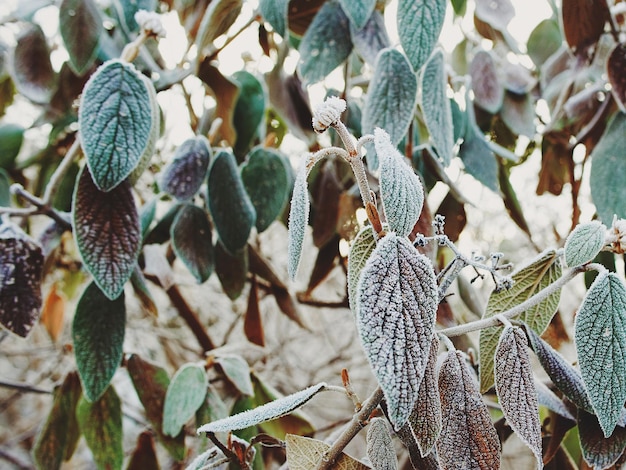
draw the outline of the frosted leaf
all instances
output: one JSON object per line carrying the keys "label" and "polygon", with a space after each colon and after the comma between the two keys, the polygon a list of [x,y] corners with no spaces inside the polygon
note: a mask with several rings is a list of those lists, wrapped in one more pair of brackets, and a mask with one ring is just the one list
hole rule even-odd
{"label": "frosted leaf", "polygon": [[294,280],[299,266],[304,238],[309,216],[310,204],[308,192],[307,179],[310,169],[307,164],[303,164],[298,173],[294,185],[290,209],[288,227],[288,273],[291,279]]}
{"label": "frosted leaf", "polygon": [[367,435],[367,455],[372,465],[375,470],[397,470],[398,464],[396,455],[389,426],[384,418],[373,418],[368,426]]}
{"label": "frosted leaf", "polygon": [[348,256],[348,271],[347,275],[348,291],[348,296],[351,310],[355,314],[358,308],[357,301],[357,286],[361,272],[371,254],[376,246],[376,240],[372,226],[366,226],[361,229],[351,244]]}
{"label": "frosted leaf", "polygon": [[527,349],[528,344],[526,336],[521,328],[513,327],[506,327],[501,336],[495,353],[495,382],[497,395],[505,417],[510,427],[531,450],[537,459],[538,468],[543,468],[542,455],[541,425],[540,423],[537,396],[534,385],[533,375]]}
{"label": "frosted leaf", "polygon": [[204,402],[207,392],[208,383],[206,373],[203,367],[190,363],[186,363],[180,368],[173,377],[169,385],[164,399],[162,428],[164,434],[173,437],[177,436],[185,424],[189,421]]}
{"label": "frosted leaf", "polygon": [[405,162],[403,157],[393,145],[388,133],[377,127],[374,131],[374,143],[380,163],[380,190],[385,214],[391,230],[395,232],[400,236],[406,236],[411,233],[421,213],[424,200],[424,193],[422,185],[418,177],[410,166]]}
{"label": "frosted leaf", "polygon": [[474,378],[468,369],[462,354],[458,351],[449,351],[446,356],[440,368],[438,382],[441,401],[443,426],[437,445],[438,456],[443,468],[473,470],[496,470],[500,468],[500,444],[498,435],[491,421],[489,412],[483,401]]}
{"label": "frosted leaf", "polygon": [[[323,457],[330,448],[330,445],[318,440],[297,435],[291,434],[287,434],[285,439],[286,447],[287,464],[290,470],[310,470],[316,468]],[[370,468],[357,460],[345,454],[341,454],[337,460],[333,465],[333,470],[370,470]]]}
{"label": "frosted leaf", "polygon": [[189,200],[196,194],[205,180],[207,173],[211,156],[211,151],[209,141],[203,136],[198,136],[185,140],[177,149],[172,160],[164,169],[161,178],[160,186],[162,190],[180,200]]}
{"label": "frosted leaf", "polygon": [[623,372],[626,367],[626,287],[616,274],[606,271],[599,274],[587,292],[575,319],[575,341],[582,377],[601,427],[606,438],[611,435],[621,415],[626,399],[626,383]]}
{"label": "frosted leaf", "polygon": [[242,394],[252,396],[254,395],[253,385],[250,376],[250,368],[248,364],[241,356],[233,354],[224,354],[215,358],[215,363],[219,365],[227,378],[237,389]]}
{"label": "frosted leaf", "polygon": [[535,382],[535,389],[537,393],[537,398],[538,404],[545,407],[549,410],[569,420],[574,421],[575,417],[560,398],[545,385],[541,381],[537,380]]}
{"label": "frosted leaf", "polygon": [[419,387],[426,368],[437,308],[438,298],[436,279],[431,262],[417,251],[406,238],[399,237],[392,231],[379,242],[362,271],[358,287],[358,301],[357,324],[362,345],[387,401],[389,417],[395,429],[401,428],[406,422],[416,403]]}
{"label": "frosted leaf", "polygon": [[279,398],[271,402],[229,417],[208,423],[197,429],[197,433],[209,432],[213,433],[244,429],[250,426],[281,417],[290,413],[310,400],[315,394],[326,389],[326,383],[322,382],[290,395]]}
{"label": "frosted leaf", "polygon": [[317,107],[313,113],[312,122],[313,129],[318,133],[323,133],[326,129],[340,120],[342,114],[346,109],[346,101],[336,96],[332,96],[327,98],[324,102]]}
{"label": "frosted leaf", "polygon": [[161,19],[161,15],[157,13],[152,11],[148,11],[140,9],[136,12],[134,16],[135,20],[141,29],[146,32],[146,34],[155,36],[163,39],[166,35],[166,31],[162,24]]}
{"label": "frosted leaf", "polygon": [[604,245],[605,239],[606,226],[598,221],[592,221],[587,223],[577,225],[567,238],[565,244],[565,259],[568,266],[572,267],[584,264],[593,260],[600,251]]}
{"label": "frosted leaf", "polygon": [[596,416],[581,410],[578,415],[578,422],[579,437],[583,458],[591,468],[598,469],[607,469],[614,465],[623,453],[626,446],[626,429],[621,427],[616,427],[612,435],[606,439],[603,435]]}

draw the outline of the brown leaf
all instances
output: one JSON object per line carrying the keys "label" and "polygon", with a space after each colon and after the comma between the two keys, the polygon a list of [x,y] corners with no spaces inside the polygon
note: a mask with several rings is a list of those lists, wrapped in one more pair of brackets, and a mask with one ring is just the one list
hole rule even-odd
{"label": "brown leaf", "polygon": [[342,239],[351,240],[356,236],[359,230],[358,221],[356,217],[356,210],[362,207],[362,202],[360,197],[351,194],[347,192],[341,192],[339,199],[339,205],[337,225],[336,230]]}
{"label": "brown leaf", "polygon": [[613,50],[608,58],[607,65],[608,78],[612,88],[611,90],[622,111],[626,113],[626,44],[618,44]]}
{"label": "brown leaf", "polygon": [[561,10],[563,31],[566,41],[572,50],[576,53],[594,44],[599,38],[604,31],[604,26],[610,15],[606,0],[568,0],[563,2]]}
{"label": "brown leaf", "polygon": [[[290,470],[310,470],[317,467],[324,455],[331,446],[324,442],[309,438],[288,434],[286,437],[286,443],[287,461]],[[345,454],[341,455],[333,466],[333,470],[369,470],[369,467]]]}
{"label": "brown leaf", "polygon": [[445,233],[452,242],[456,242],[458,240],[459,236],[466,224],[467,220],[464,204],[456,199],[452,191],[449,191],[436,211],[436,213],[445,217]]}
{"label": "brown leaf", "polygon": [[158,461],[155,449],[153,434],[149,431],[144,431],[138,436],[137,444],[134,450],[127,467],[126,470],[139,470],[150,469],[159,470],[160,467]]}
{"label": "brown leaf", "polygon": [[335,261],[339,255],[339,236],[337,235],[330,240],[330,241],[320,248],[311,274],[305,295],[309,296],[314,289],[329,275],[336,265]]}
{"label": "brown leaf", "polygon": [[272,293],[275,297],[277,304],[280,309],[287,317],[295,322],[304,329],[309,329],[309,327],[305,321],[301,316],[291,295],[288,290],[275,285],[271,287]]}
{"label": "brown leaf", "polygon": [[40,321],[43,323],[52,340],[56,342],[62,330],[66,303],[65,296],[61,293],[57,292],[57,287],[55,282],[52,286],[45,300],[43,307]]}
{"label": "brown leaf", "polygon": [[233,115],[236,103],[239,93],[239,89],[237,85],[221,74],[218,68],[213,65],[210,58],[206,57],[201,63],[198,70],[198,77],[207,85],[212,89],[216,104],[215,117],[222,118],[222,123],[220,127],[220,133],[221,139],[226,140],[230,146],[234,145],[236,138],[236,132],[233,123]]}
{"label": "brown leaf", "polygon": [[564,185],[570,181],[569,168],[568,162],[572,157],[572,150],[568,149],[567,144],[556,136],[549,134],[544,136],[542,144],[542,165],[539,176],[539,180],[536,191],[539,196],[547,192],[556,195],[560,195]]}
{"label": "brown leaf", "polygon": [[551,412],[549,422],[549,438],[547,438],[547,444],[543,446],[544,450],[543,461],[545,466],[549,463],[556,457],[561,446],[561,444],[567,432],[574,427],[576,423],[557,414]]}
{"label": "brown leaf", "polygon": [[246,249],[240,251],[234,256],[228,253],[219,241],[215,246],[215,270],[224,291],[232,301],[238,298],[242,291],[246,281],[246,277],[248,270],[248,250]]}
{"label": "brown leaf", "polygon": [[17,39],[17,43],[14,50],[12,71],[15,85],[22,94],[33,102],[43,104],[48,102],[57,79],[50,60],[50,50],[47,44],[45,35],[40,27],[34,24],[29,24],[20,34]]}
{"label": "brown leaf", "polygon": [[264,331],[260,311],[258,295],[258,287],[256,279],[254,275],[252,277],[246,313],[244,319],[244,333],[249,341],[262,347],[265,346]]}
{"label": "brown leaf", "polygon": [[494,59],[488,51],[480,50],[475,55],[470,65],[470,74],[472,81],[472,89],[474,93],[474,102],[483,109],[493,114],[497,112],[501,107],[504,99],[504,89],[499,78]]}
{"label": "brown leaf", "polygon": [[288,22],[289,28],[296,36],[303,36],[314,17],[326,0],[290,0],[288,8]]}
{"label": "brown leaf", "polygon": [[332,164],[327,164],[322,167],[319,177],[316,182],[313,192],[313,215],[311,224],[313,228],[313,241],[316,247],[320,248],[327,244],[334,236],[336,232],[339,212],[339,200],[341,193],[341,187]]}

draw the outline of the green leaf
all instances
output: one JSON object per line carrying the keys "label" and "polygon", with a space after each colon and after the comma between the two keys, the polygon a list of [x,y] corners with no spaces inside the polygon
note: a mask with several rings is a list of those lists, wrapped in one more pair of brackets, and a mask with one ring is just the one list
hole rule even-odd
{"label": "green leaf", "polygon": [[407,239],[390,231],[378,244],[361,272],[358,288],[357,324],[362,345],[377,379],[384,393],[387,403],[390,420],[396,430],[406,423],[417,400],[419,388],[427,365],[438,302],[437,284],[432,264],[425,256],[420,254]]}
{"label": "green leaf", "polygon": [[467,5],[467,0],[451,0],[451,1],[455,14],[459,16],[464,16],[466,11]]}
{"label": "green leaf", "polygon": [[302,164],[298,172],[294,185],[290,207],[288,227],[288,273],[290,278],[294,280],[297,273],[300,262],[305,234],[308,223],[310,207],[307,180],[308,175],[312,169],[312,165]]}
{"label": "green leaf", "polygon": [[577,225],[567,238],[565,244],[565,260],[567,265],[571,267],[578,266],[592,261],[601,250],[605,243],[606,226],[598,221],[592,221],[587,223]]}
{"label": "green leaf", "polygon": [[150,79],[144,75],[140,75],[140,78],[144,83],[148,90],[148,94],[150,101],[150,105],[148,109],[151,114],[151,126],[149,138],[146,146],[138,162],[128,177],[129,182],[134,186],[149,165],[155,150],[157,141],[161,133],[161,110],[158,104],[156,91],[154,85]]}
{"label": "green leaf", "polygon": [[154,244],[161,244],[170,240],[171,227],[174,220],[180,209],[182,208],[183,204],[173,204],[155,225],[144,237],[145,241],[144,242],[145,245]]}
{"label": "green leaf", "polygon": [[267,229],[272,222],[282,213],[289,199],[291,187],[291,179],[289,170],[286,166],[287,163],[281,155],[275,150],[268,148],[257,147],[250,152],[241,168],[241,177],[246,190],[256,211],[256,228],[259,233]]}
{"label": "green leaf", "polygon": [[531,33],[528,39],[527,45],[528,55],[536,66],[539,67],[545,63],[549,57],[553,55],[561,46],[563,39],[561,35],[560,29],[557,21],[553,19],[545,19],[536,26]]}
{"label": "green leaf", "polygon": [[213,272],[214,266],[214,255],[211,226],[208,215],[205,210],[191,204],[185,204],[177,214],[171,226],[171,234],[172,246],[177,257],[183,262],[199,283],[205,282]]}
{"label": "green leaf", "polygon": [[285,37],[289,0],[260,0],[259,5],[260,11],[263,17],[281,37]]}
{"label": "green leaf", "polygon": [[[484,316],[484,318],[490,317],[503,312],[520,304],[545,288],[561,276],[562,270],[559,255],[553,250],[547,250],[529,263],[512,274],[513,285],[509,290],[493,291],[490,295]],[[494,355],[503,327],[492,327],[481,330],[479,354],[480,358],[480,388],[482,393],[486,392],[494,383]],[[557,310],[560,297],[560,289],[535,306],[530,308],[515,318],[528,324],[531,329],[539,334],[544,332]]]}
{"label": "green leaf", "polygon": [[98,8],[93,0],[63,0],[59,8],[59,27],[62,38],[69,55],[69,65],[77,75],[82,76],[93,64],[97,55],[100,36],[104,30]]}
{"label": "green leaf", "polygon": [[421,213],[424,200],[424,190],[418,177],[405,159],[391,142],[389,136],[384,130],[377,128],[374,132],[374,144],[380,163],[380,192],[384,210],[390,230],[402,237],[407,236],[411,233]]}
{"label": "green leaf", "polygon": [[173,377],[170,383],[165,396],[163,411],[163,424],[162,428],[164,434],[173,437],[179,434],[184,425],[189,421],[204,402],[206,396],[208,384],[206,373],[203,367],[189,363],[182,366]]}
{"label": "green leaf", "polygon": [[77,305],[72,327],[72,335],[78,371],[82,382],[85,398],[91,402],[95,402],[103,395],[122,360],[126,317],[125,299],[123,294],[114,300],[108,299],[102,292],[95,283],[91,283],[84,291]]}
{"label": "green leaf", "polygon": [[338,2],[326,2],[317,13],[302,39],[299,49],[300,55],[299,71],[303,81],[307,84],[315,83],[324,79],[336,68],[346,60],[352,49],[352,44],[350,38],[349,20]]}
{"label": "green leaf", "polygon": [[339,4],[350,20],[352,25],[358,30],[363,28],[372,14],[376,5],[376,0],[339,0]]}
{"label": "green leaf", "polygon": [[0,206],[9,207],[11,204],[11,195],[10,190],[11,182],[9,176],[6,171],[2,168],[0,168]]}
{"label": "green leaf", "polygon": [[96,185],[102,191],[110,191],[128,177],[146,154],[151,153],[153,144],[153,114],[158,111],[154,109],[153,97],[146,81],[133,65],[119,60],[111,60],[100,66],[85,85],[79,107],[79,121],[81,144]]}
{"label": "green leaf", "polygon": [[160,184],[161,189],[167,193],[182,201],[189,200],[199,191],[200,187],[205,180],[211,157],[211,149],[208,140],[203,136],[196,136],[185,141],[178,147],[172,160],[163,171]]}
{"label": "green leaf", "polygon": [[612,467],[618,460],[626,448],[626,429],[618,426],[610,437],[606,438],[602,435],[602,431],[599,425],[597,417],[579,409],[577,422],[579,431],[579,438],[584,460],[591,468],[598,469],[607,469]]}
{"label": "green leaf", "polygon": [[376,63],[374,74],[370,82],[362,119],[363,133],[372,133],[376,127],[380,127],[389,133],[393,145],[397,145],[406,133],[414,113],[417,95],[417,79],[404,55],[395,49],[384,49],[379,53]]}
{"label": "green leaf", "polygon": [[121,470],[124,456],[123,446],[121,402],[112,385],[98,401],[91,403],[83,398],[79,402],[77,408],[77,419],[82,433],[88,446],[91,450],[98,469],[109,470]]}
{"label": "green leaf", "polygon": [[421,104],[424,120],[437,154],[445,166],[449,165],[452,159],[454,142],[452,114],[449,100],[446,93],[447,85],[444,57],[442,49],[437,49],[426,63],[420,78],[421,90]]}
{"label": "green leaf", "polygon": [[143,204],[139,212],[139,216],[141,231],[142,239],[145,240],[149,232],[152,223],[155,217],[156,213],[156,206],[158,198],[154,197]]}
{"label": "green leaf", "polygon": [[8,123],[0,126],[0,168],[8,169],[12,168],[21,148],[24,138],[24,132],[25,130],[21,125]]}
{"label": "green leaf", "polygon": [[109,192],[102,192],[95,185],[88,170],[84,167],[78,177],[74,194],[73,212],[74,234],[77,246],[86,267],[93,276],[96,283],[109,299],[115,299],[123,292],[124,285],[131,275],[141,246],[141,232],[138,215],[131,188],[129,182],[124,182]]}
{"label": "green leaf", "polygon": [[214,358],[215,363],[219,365],[227,378],[237,389],[242,394],[250,396],[254,395],[253,385],[250,376],[250,367],[246,361],[240,356],[232,354],[233,355],[220,355]]}
{"label": "green leaf", "polygon": [[141,270],[137,264],[130,278],[133,290],[139,301],[143,310],[156,317],[158,316],[158,308],[154,299],[147,285],[146,280]]}
{"label": "green leaf", "polygon": [[[382,13],[375,10],[362,28],[357,30],[352,23],[350,26],[351,38],[356,52],[362,59],[370,65],[374,67],[377,56],[380,51],[391,46],[391,43],[387,33]],[[356,104],[351,100],[348,104],[349,109]],[[360,118],[357,125],[360,131]],[[350,129],[350,123],[346,123]]]}
{"label": "green leaf", "polygon": [[242,161],[253,143],[254,139],[258,136],[259,127],[263,120],[265,113],[266,100],[264,88],[260,81],[253,75],[245,71],[238,71],[233,74],[232,79],[239,85],[239,92],[233,113],[233,122],[237,135],[233,151],[238,160]]}
{"label": "green leaf", "polygon": [[428,59],[436,44],[444,22],[447,0],[400,0],[398,4],[397,23],[400,42],[414,71],[418,72]]}
{"label": "green leaf", "polygon": [[234,155],[227,151],[221,151],[215,157],[209,170],[208,185],[208,201],[209,209],[221,242],[228,251],[233,254],[245,247],[251,230],[255,222],[256,216],[255,209],[246,192],[237,167]]}
{"label": "green leaf", "polygon": [[28,24],[19,35],[13,54],[12,74],[13,82],[20,93],[33,102],[39,104],[48,104],[56,84],[57,78],[50,60],[50,49],[47,44],[46,38],[41,28],[35,24]]}
{"label": "green leaf", "polygon": [[349,301],[352,312],[356,314],[358,307],[357,287],[361,272],[376,246],[376,239],[372,227],[368,225],[362,228],[356,236],[351,245],[348,257],[348,271],[347,276]]}
{"label": "green leaf", "polygon": [[221,243],[215,244],[215,270],[224,291],[232,301],[239,297],[245,285],[248,268],[248,249],[243,249],[233,254],[228,253]]}
{"label": "green leaf", "polygon": [[626,179],[626,166],[617,163],[626,158],[626,142],[623,137],[626,133],[626,114],[618,111],[608,125],[604,133],[591,153],[592,168],[590,178],[591,194],[601,220],[607,224],[611,222],[614,214],[621,218],[626,218],[626,185],[623,184]]}
{"label": "green leaf", "polygon": [[626,365],[626,287],[616,274],[606,271],[600,273],[586,294],[575,318],[575,341],[582,377],[589,394],[590,399],[605,437],[611,436],[622,412],[626,398],[626,383],[623,379],[623,372]]}

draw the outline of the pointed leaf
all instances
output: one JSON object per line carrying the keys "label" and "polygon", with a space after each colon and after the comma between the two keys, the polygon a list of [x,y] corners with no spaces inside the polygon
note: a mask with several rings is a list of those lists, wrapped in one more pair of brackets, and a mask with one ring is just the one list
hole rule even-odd
{"label": "pointed leaf", "polygon": [[597,417],[579,409],[578,420],[579,440],[585,462],[591,467],[595,469],[608,469],[616,463],[626,448],[626,429],[622,427],[617,427],[611,436],[606,439],[603,435]]}
{"label": "pointed leaf", "polygon": [[245,190],[237,168],[234,155],[227,151],[221,151],[214,159],[211,165],[208,182],[209,209],[221,242],[228,251],[233,254],[245,247],[251,230],[256,218],[255,210]]}
{"label": "pointed leaf", "polygon": [[396,232],[398,236],[408,236],[412,231],[420,216],[424,201],[424,193],[422,185],[418,177],[397,149],[393,146],[387,133],[378,127],[374,132],[374,144],[380,163],[380,192],[386,217],[391,231]]}
{"label": "pointed leaf", "polygon": [[[554,250],[547,250],[522,268],[512,274],[513,285],[509,290],[493,291],[490,295],[484,318],[501,313],[523,302],[561,277],[562,269],[559,256]],[[480,331],[480,386],[483,393],[489,389],[494,383],[493,369],[494,355],[502,329],[502,327],[491,327]],[[527,310],[515,318],[527,323],[531,329],[540,334],[544,332],[557,310],[560,298],[560,289],[539,304]]]}
{"label": "pointed leaf", "polygon": [[56,76],[50,60],[50,50],[47,44],[46,38],[41,28],[35,24],[28,24],[24,30],[19,34],[13,55],[13,82],[20,93],[33,102],[43,104],[49,101],[55,86]]}
{"label": "pointed leaf", "polygon": [[609,81],[611,85],[611,91],[619,106],[622,112],[626,112],[626,82],[624,78],[626,71],[626,44],[618,44],[611,53],[607,61],[607,72]]}
{"label": "pointed leaf", "polygon": [[[330,445],[322,441],[296,435],[288,434],[286,437],[286,444],[287,460],[290,470],[309,470],[318,466],[320,461],[324,458],[326,452],[330,449]],[[370,470],[367,466],[347,455],[343,452],[333,465],[333,470]]]}
{"label": "pointed leaf", "polygon": [[610,437],[620,417],[626,401],[626,383],[623,379],[623,371],[626,366],[626,287],[616,274],[606,271],[599,274],[585,296],[575,319],[575,341],[582,377],[589,394],[590,400],[605,437]]}
{"label": "pointed leaf", "polygon": [[352,49],[352,44],[350,38],[350,21],[338,2],[326,2],[317,13],[302,39],[299,49],[300,55],[299,72],[305,83],[312,84],[324,79],[336,68],[346,60]]}
{"label": "pointed leaf", "polygon": [[398,4],[398,11],[397,18],[399,38],[402,46],[414,71],[418,72],[428,59],[432,52],[439,37],[444,22],[447,0],[400,0]]}
{"label": "pointed leaf", "polygon": [[259,5],[260,11],[263,17],[281,37],[285,37],[288,8],[289,0],[260,0]]}
{"label": "pointed leaf", "polygon": [[561,46],[563,40],[558,22],[553,19],[545,19],[534,28],[529,37],[527,43],[528,55],[537,67],[541,67]]}
{"label": "pointed leaf", "polygon": [[472,89],[474,93],[474,102],[483,109],[493,114],[497,112],[501,107],[504,99],[504,89],[500,81],[494,59],[489,51],[479,50],[475,55],[471,63],[469,72],[472,80]]}
{"label": "pointed leaf", "polygon": [[498,192],[498,164],[495,156],[485,139],[475,124],[468,123],[467,133],[461,146],[459,151],[459,155],[463,163],[466,172],[471,175],[488,188],[495,192]]}
{"label": "pointed leaf", "polygon": [[41,246],[26,234],[15,223],[2,221],[0,225],[0,324],[8,330],[22,337],[27,337],[38,318],[42,304],[41,284],[42,280],[44,257]]}
{"label": "pointed leaf", "polygon": [[177,149],[171,162],[164,170],[161,179],[160,187],[165,192],[175,197],[179,200],[187,200],[192,198],[199,190],[206,177],[211,155],[211,149],[208,140],[203,136],[197,136],[183,142]]}
{"label": "pointed leaf", "polygon": [[139,211],[139,217],[142,239],[145,241],[148,234],[153,221],[156,215],[156,209],[157,197],[153,197],[153,198],[146,202],[142,205]]}
{"label": "pointed leaf", "polygon": [[222,123],[219,129],[219,134],[220,138],[227,141],[230,146],[234,145],[236,137],[233,120],[234,111],[239,93],[239,89],[234,81],[224,76],[214,64],[214,61],[207,57],[199,66],[197,76],[212,89],[216,104],[214,118],[222,118]]}
{"label": "pointed leaf", "polygon": [[503,412],[508,424],[518,436],[530,449],[536,457],[538,468],[543,468],[542,455],[542,437],[537,398],[530,361],[527,349],[528,344],[526,336],[521,328],[513,327],[506,327],[499,340],[495,355],[495,382],[497,395]]}
{"label": "pointed leaf", "polygon": [[215,245],[215,270],[224,291],[231,300],[237,299],[241,293],[246,283],[246,276],[248,272],[248,249],[242,249],[233,255],[229,254],[220,242]]}
{"label": "pointed leaf", "polygon": [[235,355],[220,355],[214,358],[215,363],[219,365],[227,378],[237,389],[242,394],[250,396],[254,395],[253,385],[250,376],[250,367],[246,361],[241,356]]}
{"label": "pointed leaf", "polygon": [[569,0],[564,2],[560,10],[564,36],[571,49],[576,52],[595,44],[604,31],[605,24],[610,15],[607,3],[603,1],[599,2],[587,0]]}
{"label": "pointed leaf", "polygon": [[133,452],[126,468],[126,470],[138,470],[151,469],[158,470],[160,469],[157,458],[153,435],[151,431],[143,431],[138,437],[136,446]]}
{"label": "pointed leaf", "polygon": [[432,265],[429,259],[417,252],[408,240],[390,232],[381,240],[362,270],[358,287],[358,302],[357,323],[362,345],[386,398],[391,423],[397,430],[405,424],[416,403],[419,387],[426,369],[433,331],[438,301],[437,285]]}
{"label": "pointed leaf", "polygon": [[258,79],[250,73],[245,71],[239,71],[232,75],[233,81],[239,85],[239,93],[233,113],[233,122],[237,135],[235,143],[233,147],[233,151],[239,162],[242,161],[250,148],[255,138],[258,137],[258,129],[262,122],[265,115],[265,107],[266,103],[264,87]]}
{"label": "pointed leaf", "polygon": [[171,227],[171,238],[174,251],[196,279],[198,283],[203,283],[209,278],[213,271],[214,265],[214,258],[211,225],[206,211],[192,204],[185,204],[178,213]]}
{"label": "pointed leaf", "polygon": [[363,28],[372,14],[376,5],[376,0],[339,0],[339,3],[351,22],[358,31]]}
{"label": "pointed leaf", "polygon": [[135,168],[147,153],[151,154],[154,143],[153,114],[157,112],[148,84],[132,64],[112,59],[99,67],[86,84],[81,97],[79,112],[79,123],[82,148],[86,156],[88,165],[97,187],[104,192],[109,191],[121,183]]}
{"label": "pointed leaf", "polygon": [[69,55],[69,64],[79,77],[84,74],[93,64],[97,54],[100,36],[104,29],[98,8],[93,0],[63,0],[59,8],[59,27],[62,38]]}
{"label": "pointed leaf", "polygon": [[497,470],[500,466],[500,444],[498,435],[493,425],[488,411],[479,392],[474,378],[468,369],[462,354],[458,351],[450,351],[446,355],[439,371],[439,389],[441,402],[443,427],[437,445],[437,450],[440,462],[444,468],[461,468],[471,470]]}
{"label": "pointed leaf", "polygon": [[555,413],[561,417],[568,419],[566,420],[574,421],[575,419],[570,409],[566,406],[562,399],[557,396],[554,392],[540,380],[535,380],[535,389],[537,393],[537,401],[540,406],[544,406],[550,411]]}
{"label": "pointed leaf", "polygon": [[91,450],[97,467],[103,469],[117,470],[122,468],[124,455],[122,443],[123,439],[122,432],[122,419],[121,402],[112,385],[96,402],[91,403],[83,398],[79,402],[77,408],[77,417],[81,431],[88,446]]}
{"label": "pointed leaf", "polygon": [[132,274],[141,244],[141,234],[138,215],[129,182],[121,183],[113,190],[106,193],[99,190],[94,183],[88,170],[84,167],[78,177],[74,195],[73,210],[74,234],[77,246],[86,267],[93,276],[96,283],[109,299],[116,299],[122,292],[125,284]]}
{"label": "pointed leaf", "polygon": [[163,411],[163,424],[162,428],[164,434],[173,437],[179,434],[184,425],[191,419],[202,404],[206,396],[208,383],[206,373],[203,367],[189,363],[182,366],[173,377],[168,387],[164,402]]}
{"label": "pointed leaf", "polygon": [[358,307],[358,303],[357,287],[361,272],[370,256],[376,246],[376,239],[372,227],[368,225],[361,229],[351,244],[348,256],[348,271],[347,276],[349,301],[352,312],[356,314]]}
{"label": "pointed leaf", "polygon": [[592,261],[600,251],[604,245],[606,226],[598,221],[592,221],[587,223],[577,225],[567,238],[565,244],[565,260],[567,265],[572,267],[584,264]]}
{"label": "pointed leaf", "polygon": [[405,425],[400,430],[396,431],[396,435],[402,442],[408,451],[411,464],[413,469],[422,470],[440,470],[439,463],[435,452],[430,452],[426,457],[422,457],[421,452],[414,436],[409,426]]}
{"label": "pointed leaf", "polygon": [[[362,28],[357,30],[353,24],[350,25],[350,29],[351,37],[355,50],[360,57],[371,66],[375,65],[377,55],[382,50],[391,46],[391,43],[385,25],[383,16],[380,12],[375,10]],[[351,101],[348,106],[352,103]]]}
{"label": "pointed leaf", "polygon": [[374,74],[370,82],[362,119],[363,133],[372,133],[377,126],[389,133],[393,145],[397,145],[406,133],[414,113],[417,95],[417,79],[406,57],[396,49],[384,49],[379,54],[376,61]]}
{"label": "pointed leaf", "polygon": [[40,322],[45,326],[51,339],[56,342],[63,328],[66,305],[66,300],[65,296],[57,291],[57,285],[55,282],[52,286],[45,300],[42,310]]}
{"label": "pointed leaf", "polygon": [[309,217],[310,205],[307,181],[308,175],[311,169],[310,165],[302,164],[298,172],[294,185],[290,208],[289,219],[288,250],[288,274],[293,281],[297,273],[302,252],[303,244]]}
{"label": "pointed leaf", "polygon": [[199,28],[196,40],[196,44],[199,53],[203,53],[205,49],[209,47],[217,37],[227,32],[238,17],[242,8],[243,0],[213,0],[206,9]]}
{"label": "pointed leaf", "polygon": [[504,31],[509,23],[515,15],[515,10],[510,0],[476,0],[476,9],[475,14],[479,19],[500,31]]}
{"label": "pointed leaf", "polygon": [[398,466],[397,458],[388,423],[385,418],[373,418],[370,423],[367,430],[367,453],[369,460],[372,464],[374,469],[379,470],[397,470]]}

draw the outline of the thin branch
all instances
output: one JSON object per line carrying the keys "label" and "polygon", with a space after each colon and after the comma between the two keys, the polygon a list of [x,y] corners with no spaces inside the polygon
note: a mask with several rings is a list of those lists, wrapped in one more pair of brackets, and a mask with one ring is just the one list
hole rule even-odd
{"label": "thin branch", "polygon": [[8,381],[4,380],[0,380],[0,388],[5,388],[27,393],[46,394],[52,394],[52,391],[39,388],[28,384]]}

